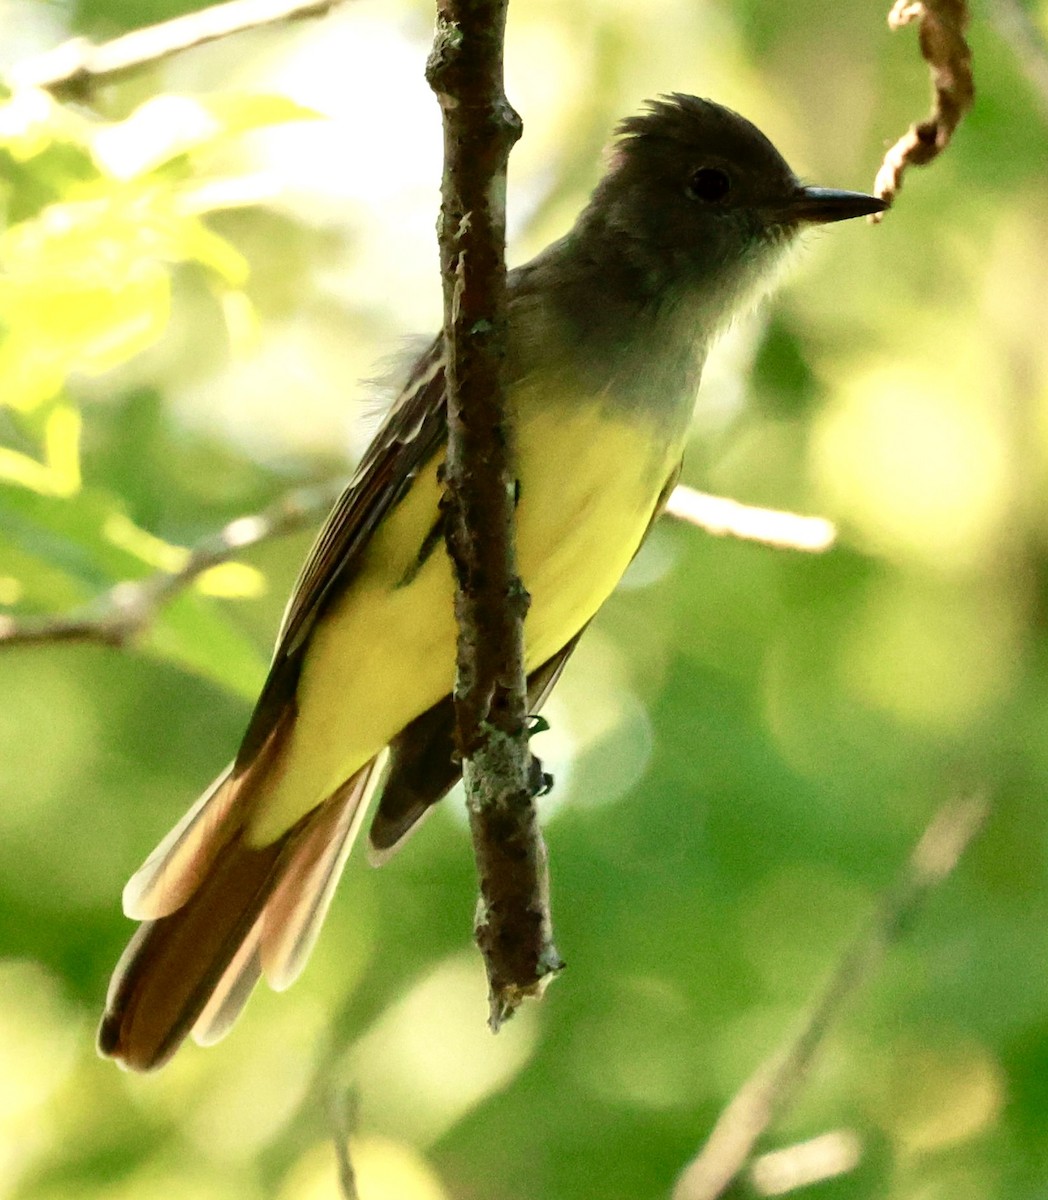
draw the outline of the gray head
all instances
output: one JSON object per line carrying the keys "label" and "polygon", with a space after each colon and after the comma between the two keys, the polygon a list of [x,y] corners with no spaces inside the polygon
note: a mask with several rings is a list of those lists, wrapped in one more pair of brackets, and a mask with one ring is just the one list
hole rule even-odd
{"label": "gray head", "polygon": [[769,140],[751,123],[733,111],[705,99],[676,93],[648,103],[647,111],[620,123],[608,170],[574,231],[581,239],[599,238],[603,249],[642,275],[648,295],[699,291],[708,302],[727,315],[771,273],[772,260],[804,227],[882,211],[886,204],[870,195],[804,187]]}

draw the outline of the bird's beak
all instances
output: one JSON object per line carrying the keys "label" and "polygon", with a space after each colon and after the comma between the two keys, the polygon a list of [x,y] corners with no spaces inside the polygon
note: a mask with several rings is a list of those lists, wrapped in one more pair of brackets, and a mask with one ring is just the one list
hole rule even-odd
{"label": "bird's beak", "polygon": [[796,222],[814,224],[824,224],[883,212],[889,206],[886,201],[865,193],[814,187],[798,187],[784,207],[784,214]]}

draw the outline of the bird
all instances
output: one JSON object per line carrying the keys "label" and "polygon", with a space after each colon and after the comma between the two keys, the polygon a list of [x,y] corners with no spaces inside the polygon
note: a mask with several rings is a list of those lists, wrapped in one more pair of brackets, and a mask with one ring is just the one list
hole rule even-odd
{"label": "bird", "polygon": [[[455,625],[451,566],[442,546],[441,472],[447,437],[444,350],[439,336],[413,362],[391,407],[313,545],[286,608],[268,675],[234,759],[134,874],[123,892],[124,913],[141,922],[115,969],[98,1034],[98,1051],[130,1070],[152,1070],[166,1063],[188,1035],[207,1046],[227,1033],[260,977],[280,991],[301,973],[374,794],[380,795],[368,838],[373,858],[386,857],[461,777],[454,744]],[[661,511],[678,477],[703,364],[716,336],[776,283],[779,265],[805,228],[881,212],[886,203],[865,193],[805,186],[763,132],[737,113],[708,99],[673,92],[619,123],[601,179],[569,232],[508,275],[505,380],[516,496],[517,568],[531,599],[524,630],[529,711],[538,712],[591,619],[608,598]]]}

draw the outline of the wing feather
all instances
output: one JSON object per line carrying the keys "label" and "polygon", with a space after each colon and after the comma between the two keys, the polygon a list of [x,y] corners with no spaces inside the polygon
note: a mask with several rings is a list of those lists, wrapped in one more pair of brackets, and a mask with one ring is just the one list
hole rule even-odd
{"label": "wing feather", "polygon": [[306,836],[294,848],[294,856],[283,869],[280,881],[266,905],[262,920],[260,962],[267,981],[274,990],[281,991],[291,986],[304,968],[331,903],[338,882],[375,790],[381,779],[385,755],[380,755],[345,784],[340,795],[333,796]]}
{"label": "wing feather", "polygon": [[193,892],[224,841],[219,832],[233,808],[237,790],[230,764],[151,853],[143,864],[130,878],[123,891],[122,902],[125,915],[135,920],[154,920],[167,915],[179,908]]}
{"label": "wing feather", "polygon": [[169,915],[183,905],[207,877],[223,847],[243,821],[245,803],[249,805],[253,790],[246,785],[268,769],[279,752],[294,715],[293,707],[287,706],[277,717],[266,740],[248,766],[239,772],[233,764],[222,773],[159,844],[125,886],[123,900],[124,914],[136,920],[155,920]]}
{"label": "wing feather", "polygon": [[[391,743],[389,765],[378,807],[369,832],[368,855],[372,865],[378,866],[387,861],[435,804],[459,781],[461,770],[455,752],[453,698],[447,696],[406,726]],[[555,654],[528,676],[528,710],[533,714],[540,711],[585,631],[585,626]],[[665,482],[642,542],[646,538],[665,507],[679,477],[681,466],[679,462]]]}
{"label": "wing feather", "polygon": [[238,770],[251,762],[293,700],[304,652],[315,622],[330,601],[351,580],[370,538],[392,508],[403,498],[420,469],[431,459],[446,439],[446,406],[442,342],[437,338],[418,362],[348,485],[330,513],[303,566],[284,615],[268,676],[237,757]]}
{"label": "wing feather", "polygon": [[250,996],[261,975],[260,948],[263,918],[259,917],[223,973],[191,1031],[192,1038],[200,1046],[210,1046],[223,1039],[232,1027]]}

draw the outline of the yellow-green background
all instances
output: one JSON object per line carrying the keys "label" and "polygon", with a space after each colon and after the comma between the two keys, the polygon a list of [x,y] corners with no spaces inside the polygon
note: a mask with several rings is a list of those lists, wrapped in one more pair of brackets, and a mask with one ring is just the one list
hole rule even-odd
{"label": "yellow-green background", "polygon": [[[748,502],[828,515],[842,522],[840,547],[814,559],[662,526],[582,644],[536,745],[558,777],[547,826],[563,979],[494,1039],[486,1032],[483,975],[469,943],[475,883],[459,802],[446,806],[381,873],[353,859],[309,971],[289,994],[259,993],[229,1040],[206,1052],[190,1046],[158,1077],[132,1078],[94,1057],[93,1035],[109,972],[131,928],[118,911],[122,882],[234,749],[308,534],[269,543],[180,598],[136,650],[57,645],[0,651],[0,1196],[315,1200],[336,1195],[330,1095],[357,1097],[355,1154],[364,1200],[627,1200],[661,1196],[745,1076],[790,1030],[937,806],[953,793],[984,785],[995,804],[987,834],[904,935],[833,1033],[803,1091],[761,1149],[841,1130],[858,1137],[859,1165],[795,1195],[902,1200],[1008,1200],[1048,1196],[1048,117],[983,0],[972,24],[979,101],[944,160],[912,177],[881,229],[857,222],[815,236],[777,298],[734,329],[707,372],[685,479]],[[193,51],[100,94],[94,111],[27,98],[0,109],[0,443],[0,600],[16,614],[62,610],[124,579],[180,562],[180,548],[301,483],[335,478],[362,448],[382,359],[440,320],[434,222],[440,166],[439,117],[422,78],[433,14],[425,2],[360,0],[321,20],[272,28]],[[511,261],[520,261],[565,228],[593,182],[612,123],[661,90],[708,94],[757,120],[809,181],[868,188],[884,147],[926,108],[928,85],[912,31],[889,35],[881,5],[858,0],[573,0],[513,0],[508,37],[508,89],[526,128],[511,167]],[[6,67],[79,31],[102,37],[176,12],[165,0],[2,1],[0,43]],[[200,103],[140,108],[151,97],[174,94]]]}

